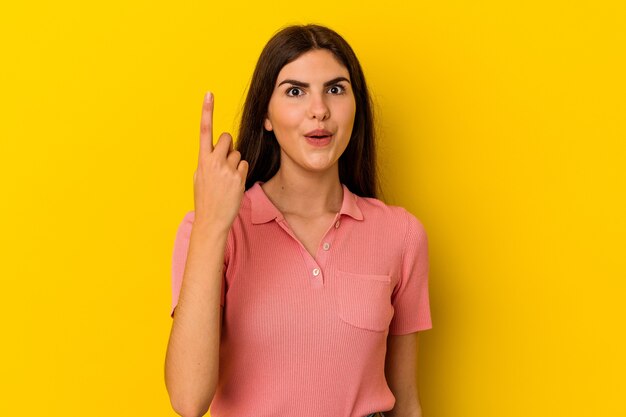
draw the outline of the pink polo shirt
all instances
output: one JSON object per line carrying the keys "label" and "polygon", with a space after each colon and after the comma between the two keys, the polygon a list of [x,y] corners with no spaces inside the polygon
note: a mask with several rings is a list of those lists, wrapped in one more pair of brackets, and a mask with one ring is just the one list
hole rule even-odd
{"label": "pink polo shirt", "polygon": [[[225,271],[222,286],[223,323],[220,348],[219,383],[209,411],[213,417],[279,416],[284,417],[362,417],[374,412],[390,410],[394,407],[395,399],[386,382],[384,370],[387,336],[407,334],[432,328],[429,303],[427,235],[421,222],[403,207],[387,205],[378,199],[358,197],[343,184],[343,203],[340,211],[328,228],[313,258],[291,231],[280,211],[271,202],[257,181],[244,195],[239,212],[229,232],[225,254]],[[178,301],[194,214],[191,210],[185,216],[178,229],[173,251],[171,316]]]}

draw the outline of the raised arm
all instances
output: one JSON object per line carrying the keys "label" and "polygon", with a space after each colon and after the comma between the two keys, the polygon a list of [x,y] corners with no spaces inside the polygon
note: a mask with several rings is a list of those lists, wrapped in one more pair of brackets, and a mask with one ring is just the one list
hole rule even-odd
{"label": "raised arm", "polygon": [[198,167],[194,175],[195,216],[190,236],[184,274],[170,334],[165,361],[165,382],[173,409],[181,416],[202,416],[208,411],[214,395],[218,380],[219,356],[222,311],[220,305],[225,249],[229,230],[238,212],[245,188],[248,165],[246,161],[240,161],[241,156],[238,151],[233,151],[232,136],[223,132],[213,150],[212,129],[213,98],[208,94],[203,104],[200,134],[200,147]]}

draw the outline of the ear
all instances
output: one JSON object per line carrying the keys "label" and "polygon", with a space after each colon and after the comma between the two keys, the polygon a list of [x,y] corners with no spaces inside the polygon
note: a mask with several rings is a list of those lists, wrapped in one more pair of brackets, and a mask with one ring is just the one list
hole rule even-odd
{"label": "ear", "polygon": [[264,128],[268,131],[272,131],[273,128],[270,120],[268,119],[270,118],[265,118],[264,124]]}

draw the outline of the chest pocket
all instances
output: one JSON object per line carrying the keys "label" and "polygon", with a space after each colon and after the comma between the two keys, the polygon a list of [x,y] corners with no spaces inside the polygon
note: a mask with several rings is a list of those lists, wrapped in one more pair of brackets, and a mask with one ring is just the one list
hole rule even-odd
{"label": "chest pocket", "polygon": [[393,316],[394,310],[391,301],[392,288],[390,275],[359,274],[337,270],[337,276],[338,286],[337,290],[338,312],[341,320],[350,325],[359,328],[379,332],[387,330]]}

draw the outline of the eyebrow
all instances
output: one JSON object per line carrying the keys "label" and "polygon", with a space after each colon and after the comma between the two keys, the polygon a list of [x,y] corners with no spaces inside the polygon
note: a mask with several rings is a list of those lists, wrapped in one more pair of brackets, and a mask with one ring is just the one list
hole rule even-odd
{"label": "eyebrow", "polygon": [[[291,79],[286,79],[279,83],[277,87],[278,87],[283,84],[288,83],[301,87],[309,87],[310,85],[311,84]],[[350,81],[347,78],[343,77],[337,77],[333,79],[324,83],[324,87],[326,87],[335,84],[340,81],[345,81],[349,83],[350,85]]]}

